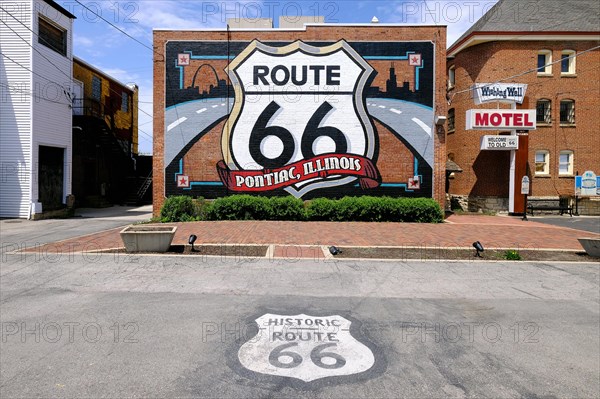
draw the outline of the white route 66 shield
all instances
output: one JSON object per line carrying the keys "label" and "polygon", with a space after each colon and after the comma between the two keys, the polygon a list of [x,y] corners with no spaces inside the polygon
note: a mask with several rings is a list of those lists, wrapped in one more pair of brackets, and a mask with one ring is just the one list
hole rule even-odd
{"label": "white route 66 shield", "polygon": [[[364,93],[368,80],[375,70],[344,40],[325,47],[317,47],[298,41],[283,47],[272,47],[255,40],[230,63],[228,70],[235,93],[235,104],[222,135],[223,175],[242,182],[245,174],[260,171],[281,171],[291,165],[298,165],[295,169],[286,169],[284,179],[289,182],[279,186],[298,198],[315,189],[344,185],[358,180],[357,172],[366,170],[363,164],[345,173],[337,167],[338,172],[318,176],[311,172],[323,165],[323,160],[316,160],[323,155],[329,157],[329,161],[344,163],[346,158],[355,156],[364,163],[370,164],[376,153],[377,142],[374,128],[365,108]],[[258,191],[255,186],[247,191]]]}
{"label": "white route 66 shield", "polygon": [[338,315],[315,317],[304,314],[294,315],[281,315],[268,313],[256,319],[259,329],[257,335],[242,345],[238,352],[238,357],[242,366],[254,372],[269,375],[293,378],[308,382],[328,377],[353,375],[367,371],[375,364],[375,358],[371,349],[350,334],[351,321]]}

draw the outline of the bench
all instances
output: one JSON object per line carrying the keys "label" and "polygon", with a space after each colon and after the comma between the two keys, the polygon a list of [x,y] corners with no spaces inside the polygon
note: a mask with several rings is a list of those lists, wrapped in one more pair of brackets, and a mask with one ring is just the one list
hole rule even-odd
{"label": "bench", "polygon": [[559,211],[562,216],[566,211],[572,218],[573,214],[573,208],[570,204],[570,200],[569,197],[562,197],[555,199],[528,199],[527,207],[533,217],[534,213],[534,210],[540,210],[538,211],[546,210],[553,211],[551,210]]}

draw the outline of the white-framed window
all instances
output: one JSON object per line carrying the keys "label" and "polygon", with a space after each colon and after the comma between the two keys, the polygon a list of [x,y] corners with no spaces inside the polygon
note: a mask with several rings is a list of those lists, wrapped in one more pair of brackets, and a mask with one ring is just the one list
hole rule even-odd
{"label": "white-framed window", "polygon": [[456,109],[452,108],[448,110],[448,117],[447,121],[448,125],[448,132],[454,132],[455,130],[455,110]]}
{"label": "white-framed window", "polygon": [[124,112],[128,112],[129,108],[129,98],[128,93],[124,92],[122,92],[122,98],[121,111]]}
{"label": "white-framed window", "polygon": [[97,101],[101,101],[102,85],[102,79],[96,76],[92,76],[92,98]]}
{"label": "white-framed window", "polygon": [[541,151],[536,151],[535,156],[535,175],[549,175],[549,151],[543,150],[539,150]]}
{"label": "white-framed window", "polygon": [[538,75],[552,75],[552,52],[549,50],[541,50],[538,52],[537,61]]}
{"label": "white-framed window", "polygon": [[568,150],[564,150],[559,152],[559,175],[573,175],[573,151]]}
{"label": "white-framed window", "polygon": [[567,100],[561,100],[560,105],[560,125],[575,125],[575,100],[565,99]]}
{"label": "white-framed window", "polygon": [[541,99],[537,101],[536,108],[536,120],[538,124],[552,124],[552,115],[551,100],[547,99]]}
{"label": "white-framed window", "polygon": [[561,75],[576,75],[576,52],[572,50],[563,50],[561,54]]}
{"label": "white-framed window", "polygon": [[449,68],[448,73],[448,88],[451,89],[455,86],[455,65],[453,65]]}
{"label": "white-framed window", "polygon": [[67,54],[67,31],[58,27],[41,16],[38,19],[38,42],[64,56]]}

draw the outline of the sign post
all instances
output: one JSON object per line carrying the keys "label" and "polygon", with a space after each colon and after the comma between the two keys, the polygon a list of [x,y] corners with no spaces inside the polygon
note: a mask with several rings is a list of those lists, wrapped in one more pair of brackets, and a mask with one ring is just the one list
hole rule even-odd
{"label": "sign post", "polygon": [[581,177],[577,171],[577,174],[575,178],[575,211],[574,215],[579,217],[578,208],[578,196],[581,195],[582,181],[582,175]]}
{"label": "sign post", "polygon": [[[466,130],[495,131],[511,130],[510,136],[482,136],[481,141],[481,150],[510,150],[509,183],[509,215],[518,215],[516,209],[520,208],[520,200],[517,183],[517,176],[526,173],[528,146],[528,138],[525,132],[536,129],[536,109],[517,109],[517,104],[524,104],[527,84],[509,83],[482,83],[473,85],[472,94],[475,105],[491,103],[507,103],[511,105],[511,109],[472,109],[466,111]],[[526,198],[525,196],[524,213],[524,220],[526,220]]]}
{"label": "sign post", "polygon": [[522,179],[521,184],[521,194],[524,195],[524,203],[523,216],[522,220],[527,221],[527,196],[529,195],[530,189],[530,181],[529,177],[525,175]]}

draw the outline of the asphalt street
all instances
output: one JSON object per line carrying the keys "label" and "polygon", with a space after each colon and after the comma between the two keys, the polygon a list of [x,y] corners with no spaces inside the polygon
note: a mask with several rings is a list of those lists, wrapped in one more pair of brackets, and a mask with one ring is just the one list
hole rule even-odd
{"label": "asphalt street", "polygon": [[150,219],[152,215],[152,205],[140,207],[115,206],[108,208],[97,209],[87,208],[77,209],[73,218],[65,219],[53,219],[34,221],[19,219],[8,219],[0,220],[0,253],[10,252],[20,249],[94,233]]}
{"label": "asphalt street", "polygon": [[599,264],[436,262],[409,262],[260,260],[197,256],[173,257],[105,255],[3,254],[0,287],[1,325],[0,394],[3,398],[24,397],[204,397],[233,398],[276,397],[332,398],[551,397],[594,398],[600,396]]}
{"label": "asphalt street", "polygon": [[529,219],[533,221],[552,225],[562,227],[566,227],[579,230],[586,231],[598,234],[600,233],[600,216],[579,216],[569,217],[568,215],[544,216],[533,216],[535,217],[528,216]]}

